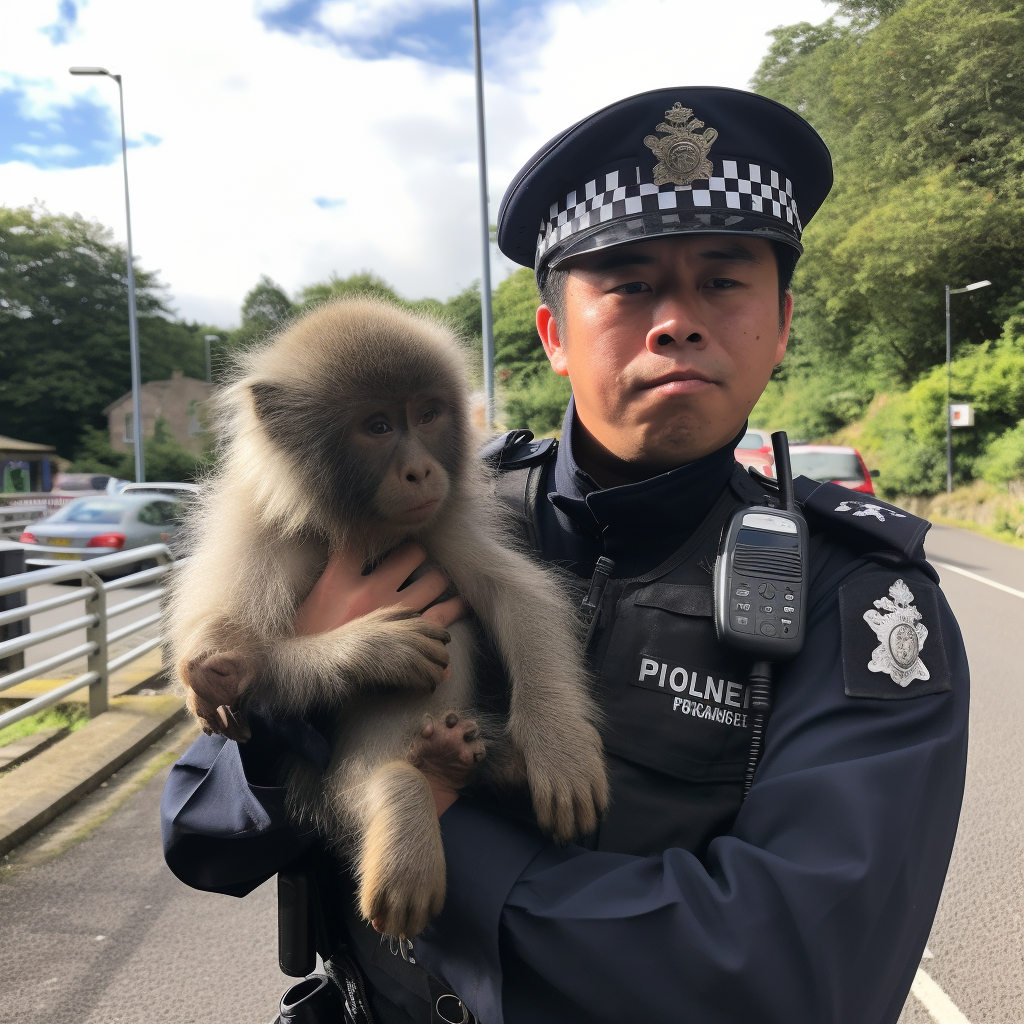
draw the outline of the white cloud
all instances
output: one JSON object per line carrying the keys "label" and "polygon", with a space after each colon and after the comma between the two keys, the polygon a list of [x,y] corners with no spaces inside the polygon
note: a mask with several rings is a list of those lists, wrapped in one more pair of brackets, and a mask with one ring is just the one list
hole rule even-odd
{"label": "white cloud", "polygon": [[[433,66],[408,58],[360,61],[313,37],[268,31],[258,19],[252,0],[180,0],[170,7],[119,0],[93,0],[80,10],[74,39],[58,47],[38,30],[53,19],[55,4],[4,4],[6,79],[32,80],[31,102],[39,111],[85,92],[116,109],[116,85],[109,80],[72,78],[66,70],[72,64],[99,64],[123,73],[128,136],[156,135],[162,142],[128,152],[135,252],[147,269],[159,269],[177,309],[186,316],[230,325],[245,293],[264,272],[291,290],[329,275],[371,268],[410,296],[448,296],[480,275],[473,78],[470,70]],[[492,220],[504,188],[524,159],[564,126],[617,98],[642,90],[679,83],[745,86],[767,46],[765,32],[776,24],[821,19],[828,13],[819,0],[726,0],[710,6],[669,0],[581,0],[523,13],[527,22],[488,47],[501,76],[486,83]],[[120,162],[101,167],[43,170],[21,161],[0,165],[0,194],[9,206],[44,200],[51,210],[92,216],[125,236]],[[338,2],[325,10],[327,20],[353,16],[368,31],[373,19],[369,4]],[[412,7],[412,0],[390,0],[389,7]],[[261,0],[263,10],[281,3]]]}

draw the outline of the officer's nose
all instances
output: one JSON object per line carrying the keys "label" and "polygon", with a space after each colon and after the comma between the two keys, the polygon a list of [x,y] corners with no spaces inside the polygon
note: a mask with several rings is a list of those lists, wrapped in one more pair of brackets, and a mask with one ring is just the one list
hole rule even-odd
{"label": "officer's nose", "polygon": [[660,355],[673,355],[673,346],[683,351],[695,346],[702,347],[707,343],[707,331],[705,326],[691,304],[681,299],[672,299],[661,304],[657,311],[656,321],[649,330],[646,339],[646,347],[650,352]]}

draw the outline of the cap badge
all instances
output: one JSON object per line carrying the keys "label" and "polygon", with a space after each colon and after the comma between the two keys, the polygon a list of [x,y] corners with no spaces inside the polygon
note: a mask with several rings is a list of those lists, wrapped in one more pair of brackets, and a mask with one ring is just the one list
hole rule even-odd
{"label": "cap badge", "polygon": [[697,130],[704,128],[704,122],[694,117],[692,110],[677,102],[665,113],[666,121],[657,126],[656,131],[666,133],[663,137],[648,135],[643,141],[659,160],[654,169],[654,185],[670,184],[687,185],[696,180],[703,180],[711,177],[714,169],[707,155],[718,136],[718,130],[709,127],[700,135]]}
{"label": "cap badge", "polygon": [[928,680],[931,675],[919,656],[929,632],[921,620],[923,616],[913,603],[915,597],[901,578],[889,588],[889,596],[874,601],[875,608],[888,612],[883,616],[879,610],[870,609],[862,616],[881,642],[873,651],[868,667],[871,672],[887,673],[895,684],[905,688],[914,679]]}

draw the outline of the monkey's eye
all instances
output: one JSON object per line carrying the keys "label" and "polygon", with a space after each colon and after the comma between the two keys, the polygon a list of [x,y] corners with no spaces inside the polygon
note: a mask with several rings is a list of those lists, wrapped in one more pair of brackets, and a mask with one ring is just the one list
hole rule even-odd
{"label": "monkey's eye", "polygon": [[430,423],[437,418],[437,414],[436,410],[429,410],[423,414],[419,421],[421,425]]}
{"label": "monkey's eye", "polygon": [[382,436],[392,432],[393,429],[390,424],[383,420],[377,420],[370,423],[367,427],[368,432],[378,436]]}

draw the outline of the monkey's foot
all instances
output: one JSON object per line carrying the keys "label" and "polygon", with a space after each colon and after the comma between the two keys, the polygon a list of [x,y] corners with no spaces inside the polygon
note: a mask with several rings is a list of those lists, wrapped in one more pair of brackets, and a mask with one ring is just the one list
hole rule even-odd
{"label": "monkey's foot", "polygon": [[191,709],[204,724],[204,730],[207,734],[218,733],[240,742],[248,740],[251,734],[243,712],[237,706],[238,699],[249,682],[249,676],[243,660],[229,654],[216,654],[206,658],[193,660],[185,668],[182,674],[190,689],[188,703]]}
{"label": "monkey's foot", "polygon": [[609,796],[602,742],[598,731],[586,723],[571,733],[531,750],[529,745],[524,751],[527,777],[538,824],[558,842],[564,843],[578,836],[593,832],[607,808]]}
{"label": "monkey's foot", "polygon": [[359,867],[359,897],[361,914],[379,930],[387,935],[411,937],[417,935],[441,909],[444,902],[446,879],[444,855],[439,826],[428,784],[423,774],[407,762],[391,762],[378,770],[367,789],[367,803],[373,809],[364,838]]}
{"label": "monkey's foot", "polygon": [[427,776],[432,776],[455,790],[463,789],[471,780],[479,763],[486,756],[486,749],[476,722],[471,719],[461,719],[454,710],[441,716],[436,721],[428,715],[425,719],[423,728],[413,744],[410,753],[410,761]]}

